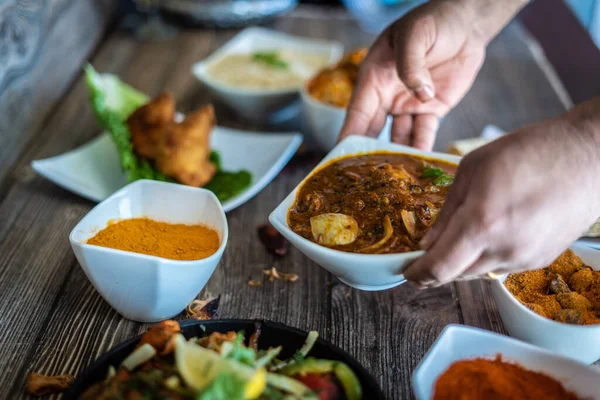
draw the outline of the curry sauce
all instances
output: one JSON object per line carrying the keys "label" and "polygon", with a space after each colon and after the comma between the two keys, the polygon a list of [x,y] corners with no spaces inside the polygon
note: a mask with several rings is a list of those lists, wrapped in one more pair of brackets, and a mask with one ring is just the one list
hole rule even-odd
{"label": "curry sauce", "polygon": [[341,251],[361,253],[397,253],[417,250],[419,241],[434,222],[443,204],[456,169],[455,165],[440,160],[430,159],[399,153],[378,152],[362,155],[349,156],[334,160],[310,176],[299,189],[294,203],[288,213],[288,224],[293,231],[309,240]]}

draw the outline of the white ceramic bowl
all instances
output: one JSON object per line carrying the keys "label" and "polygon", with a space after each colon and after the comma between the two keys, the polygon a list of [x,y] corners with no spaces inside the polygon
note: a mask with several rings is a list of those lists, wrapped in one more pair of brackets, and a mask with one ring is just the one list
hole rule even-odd
{"label": "white ceramic bowl", "polygon": [[[304,85],[300,91],[302,106],[302,116],[304,124],[308,131],[309,140],[318,148],[325,151],[329,151],[335,146],[346,115],[346,109],[344,108],[324,103],[313,98],[309,93],[307,89],[307,85]],[[391,117],[388,117],[385,125],[378,137],[381,141],[389,142],[391,129]]]}
{"label": "white ceramic bowl", "polygon": [[[270,223],[288,240],[305,255],[336,276],[344,283],[358,289],[371,291],[388,289],[401,284],[405,282],[402,272],[405,266],[424,253],[420,251],[392,254],[363,254],[344,252],[319,245],[298,235],[289,228],[287,220],[287,213],[295,200],[297,192],[303,181],[285,198],[269,216]],[[430,153],[406,146],[385,142],[370,138],[355,136],[350,136],[344,140],[333,149],[309,175],[332,159],[347,155],[366,153],[383,150],[439,159],[458,164],[460,157],[441,153]]]}
{"label": "white ceramic bowl", "polygon": [[[214,194],[208,190],[170,183],[146,180],[140,180],[126,186],[96,206],[75,226],[69,237],[72,248],[81,266],[95,288],[110,305],[126,318],[142,322],[154,322],[170,318],[181,312],[202,289],[212,274],[220,260],[227,243],[228,229],[226,217],[220,203]],[[142,217],[173,223],[204,224],[213,228],[218,232],[222,244],[214,254],[205,259],[190,261],[178,261],[91,245],[84,243],[113,219],[126,219]]]}
{"label": "white ceramic bowl", "polygon": [[258,89],[238,88],[224,84],[212,78],[208,72],[210,66],[228,55],[236,53],[250,53],[263,50],[284,49],[309,52],[316,54],[322,54],[328,57],[329,63],[333,63],[340,59],[343,54],[343,46],[338,42],[313,39],[286,34],[278,31],[256,27],[252,27],[243,30],[231,40],[207,58],[193,65],[192,70],[193,74],[221,101],[234,109],[242,116],[249,120],[268,119],[271,114],[284,108],[296,100],[300,88],[286,89]]}
{"label": "white ceramic bowl", "polygon": [[[600,359],[600,325],[591,325],[583,326],[560,323],[538,315],[522,304],[507,290],[503,283],[508,275],[504,275],[500,278],[492,282],[492,291],[505,328],[511,336],[549,350],[555,353],[590,364]],[[575,244],[570,247],[586,264],[596,270],[600,270],[600,251],[579,244]]]}
{"label": "white ceramic bowl", "polygon": [[448,369],[450,365],[459,360],[478,358],[494,358],[501,353],[503,360],[516,363],[527,369],[543,373],[561,382],[566,389],[585,399],[594,400],[600,399],[600,369],[588,366],[582,363],[556,355],[550,352],[505,336],[480,329],[455,324],[451,324],[444,329],[424,358],[416,368],[412,376],[413,389],[418,400],[430,400],[433,396],[436,382],[440,375]]}

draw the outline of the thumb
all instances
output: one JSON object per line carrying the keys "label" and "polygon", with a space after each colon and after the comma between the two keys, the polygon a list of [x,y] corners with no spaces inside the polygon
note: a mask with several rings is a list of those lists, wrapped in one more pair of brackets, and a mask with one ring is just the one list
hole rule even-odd
{"label": "thumb", "polygon": [[422,102],[427,102],[431,100],[435,97],[435,88],[429,71],[426,65],[426,55],[433,45],[435,36],[435,27],[433,18],[426,17],[415,21],[407,26],[399,29],[394,30],[391,40],[395,56],[398,76],[403,83],[412,94]]}

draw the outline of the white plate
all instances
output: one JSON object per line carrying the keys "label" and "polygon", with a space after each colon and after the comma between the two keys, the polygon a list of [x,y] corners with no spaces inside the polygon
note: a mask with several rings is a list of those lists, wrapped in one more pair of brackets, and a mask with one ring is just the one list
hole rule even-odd
{"label": "white plate", "polygon": [[445,328],[414,372],[412,378],[413,389],[418,400],[430,400],[433,395],[435,383],[441,374],[452,364],[456,361],[475,358],[493,358],[500,353],[505,361],[515,362],[527,369],[541,372],[561,382],[566,389],[586,399],[593,400],[600,399],[599,389],[600,385],[600,369],[586,365],[582,363],[555,355],[550,352],[505,336],[480,329],[452,324]]}
{"label": "white plate", "polygon": [[290,35],[279,31],[256,27],[252,27],[243,30],[227,43],[205,59],[194,64],[191,72],[220,100],[234,109],[245,118],[255,120],[268,118],[271,114],[284,108],[297,100],[300,88],[272,89],[253,89],[230,86],[213,79],[207,71],[210,66],[226,56],[235,53],[249,53],[277,49],[290,49],[326,55],[330,64],[337,62],[343,54],[343,45],[337,42]]}
{"label": "white plate", "polygon": [[[258,132],[242,131],[216,126],[211,135],[211,148],[220,154],[224,170],[234,171],[242,169],[248,170],[252,175],[252,183],[247,189],[222,204],[225,212],[230,211],[249,200],[264,188],[282,169],[294,154],[302,142],[302,135],[298,133],[276,133],[262,134]],[[99,202],[105,199],[125,185],[127,180],[121,170],[118,152],[109,134],[103,135],[76,149],[58,156],[32,162],[32,167],[37,173],[65,189],[95,202]]]}

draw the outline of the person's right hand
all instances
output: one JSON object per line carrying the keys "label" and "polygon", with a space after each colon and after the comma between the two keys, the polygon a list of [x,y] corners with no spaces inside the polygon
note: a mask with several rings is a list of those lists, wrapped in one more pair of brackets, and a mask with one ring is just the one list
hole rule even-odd
{"label": "person's right hand", "polygon": [[597,220],[600,213],[600,160],[597,155],[600,150],[600,97],[576,107],[561,117],[522,128],[468,154],[461,162],[445,203],[435,223],[419,244],[427,252],[404,271],[405,278],[424,286],[437,285],[460,279],[479,277],[491,272],[498,274],[543,268],[549,264]]}
{"label": "person's right hand", "polygon": [[[391,135],[394,142],[413,146],[425,150],[432,149],[440,118],[459,102],[471,86],[484,60],[486,43],[507,21],[507,10],[512,9],[515,13],[524,0],[507,0],[499,11],[496,0],[463,0],[455,1],[439,0],[430,2],[415,9],[386,29],[375,42],[361,65],[357,83],[339,139],[352,135],[378,136],[384,125],[388,114],[393,118]],[[488,14],[482,15],[482,3],[488,4]]]}

